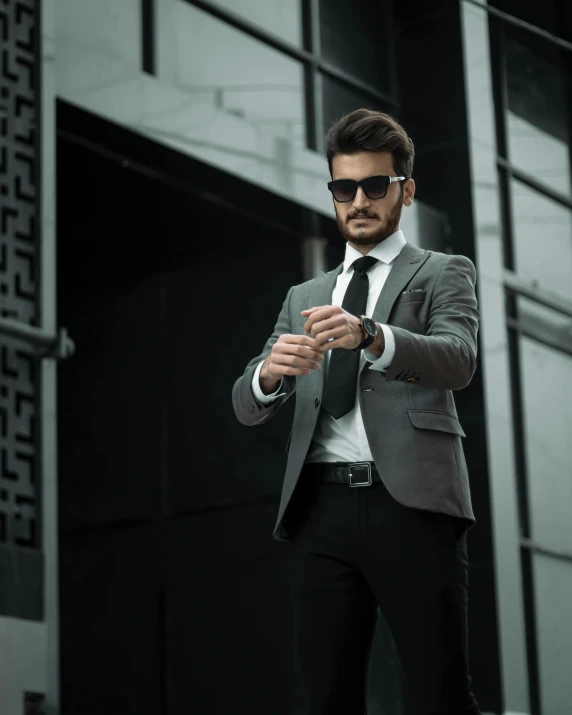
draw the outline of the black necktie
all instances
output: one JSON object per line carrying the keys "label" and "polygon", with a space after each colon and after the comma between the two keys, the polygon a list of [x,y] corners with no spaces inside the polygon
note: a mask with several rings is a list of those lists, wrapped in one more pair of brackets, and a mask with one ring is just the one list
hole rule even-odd
{"label": "black necktie", "polygon": [[[327,373],[327,379],[322,402],[322,408],[337,420],[355,407],[357,375],[361,353],[343,348],[334,348],[331,352],[330,361]],[[369,256],[364,256],[353,263],[354,272],[346,291],[341,307],[348,312],[356,316],[366,313],[369,285],[369,281],[366,271],[379,260]]]}

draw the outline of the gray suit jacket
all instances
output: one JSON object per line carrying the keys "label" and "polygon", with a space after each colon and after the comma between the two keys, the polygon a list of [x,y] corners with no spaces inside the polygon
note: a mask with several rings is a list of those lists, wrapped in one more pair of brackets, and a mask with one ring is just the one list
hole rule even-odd
{"label": "gray suit jacket", "polygon": [[[468,385],[475,371],[479,314],[475,292],[476,272],[474,264],[467,257],[427,251],[406,243],[391,269],[371,317],[377,322],[390,324],[395,338],[395,356],[385,375],[380,361],[365,364],[359,374],[359,400],[365,429],[373,458],[382,479],[391,495],[404,505],[465,518],[474,524],[467,469],[461,439],[466,436],[458,420],[453,392]],[[314,306],[330,304],[336,279],[343,267],[341,263],[337,268],[289,289],[273,332],[261,354],[252,359],[233,386],[232,399],[236,416],[242,424],[252,426],[268,422],[292,394],[296,394],[295,410],[277,522],[273,534],[276,541],[290,540],[287,511],[309,449],[318,418],[325,379],[323,368],[299,377],[285,376],[282,387],[285,394],[266,407],[255,400],[251,383],[257,364],[266,357],[281,334],[303,334],[306,320],[300,311]]]}

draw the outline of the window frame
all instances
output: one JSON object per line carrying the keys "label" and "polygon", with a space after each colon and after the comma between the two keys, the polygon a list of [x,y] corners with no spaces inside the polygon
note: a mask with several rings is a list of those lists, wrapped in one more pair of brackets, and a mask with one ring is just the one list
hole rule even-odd
{"label": "window frame", "polygon": [[[505,311],[508,340],[508,357],[510,373],[516,481],[516,491],[520,532],[520,554],[530,706],[532,715],[542,715],[540,664],[534,577],[534,554],[564,561],[572,566],[572,553],[555,550],[535,540],[531,528],[531,506],[528,487],[528,469],[526,454],[523,396],[523,382],[519,338],[523,335],[547,346],[572,356],[571,349],[546,335],[540,335],[518,312],[518,296],[522,296],[572,318],[572,304],[563,297],[535,288],[515,273],[513,210],[511,199],[511,181],[516,179],[538,193],[571,210],[572,198],[552,189],[527,172],[512,165],[508,150],[508,96],[505,66],[505,26],[512,25],[524,29],[565,51],[572,52],[572,44],[515,17],[489,6],[485,7],[475,0],[465,0],[488,11],[491,55],[491,78],[493,91],[497,150],[496,165],[498,173],[504,267]],[[568,102],[572,107],[572,90],[569,82]],[[572,136],[569,145],[569,156],[572,148]]]}
{"label": "window frame", "polygon": [[[302,32],[303,44],[301,48],[273,33],[260,27],[242,16],[207,0],[184,0],[184,1],[266,45],[300,62],[303,66],[304,84],[304,98],[306,129],[306,148],[316,151],[323,151],[323,138],[324,132],[322,106],[322,76],[326,75],[355,90],[364,94],[389,107],[391,111],[398,113],[400,106],[396,96],[396,71],[393,51],[390,55],[391,95],[381,91],[376,87],[345,71],[325,61],[321,55],[320,44],[319,0],[302,0]],[[392,10],[390,2],[387,6],[388,17],[392,19]]]}

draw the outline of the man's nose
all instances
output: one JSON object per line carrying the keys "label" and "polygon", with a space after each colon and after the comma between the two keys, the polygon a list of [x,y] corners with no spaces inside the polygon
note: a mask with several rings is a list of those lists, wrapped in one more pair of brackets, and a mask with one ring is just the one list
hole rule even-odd
{"label": "man's nose", "polygon": [[359,210],[365,208],[370,205],[370,202],[363,190],[362,186],[358,186],[355,198],[354,197],[353,205],[356,210]]}

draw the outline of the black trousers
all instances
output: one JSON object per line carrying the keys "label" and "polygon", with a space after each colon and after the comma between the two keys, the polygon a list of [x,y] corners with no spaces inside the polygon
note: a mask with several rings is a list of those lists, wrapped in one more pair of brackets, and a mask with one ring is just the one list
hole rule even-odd
{"label": "black trousers", "polygon": [[403,506],[390,495],[384,485],[378,483],[365,487],[350,487],[343,484],[319,483],[303,469],[292,507],[296,525],[289,545],[288,564],[297,653],[307,699],[307,715],[367,715],[366,698],[369,662],[376,622],[376,610],[379,606],[390,628],[401,662],[405,684],[406,712],[416,715],[479,715],[479,709],[472,692],[468,665],[467,628],[468,567],[466,544],[467,521]]}

